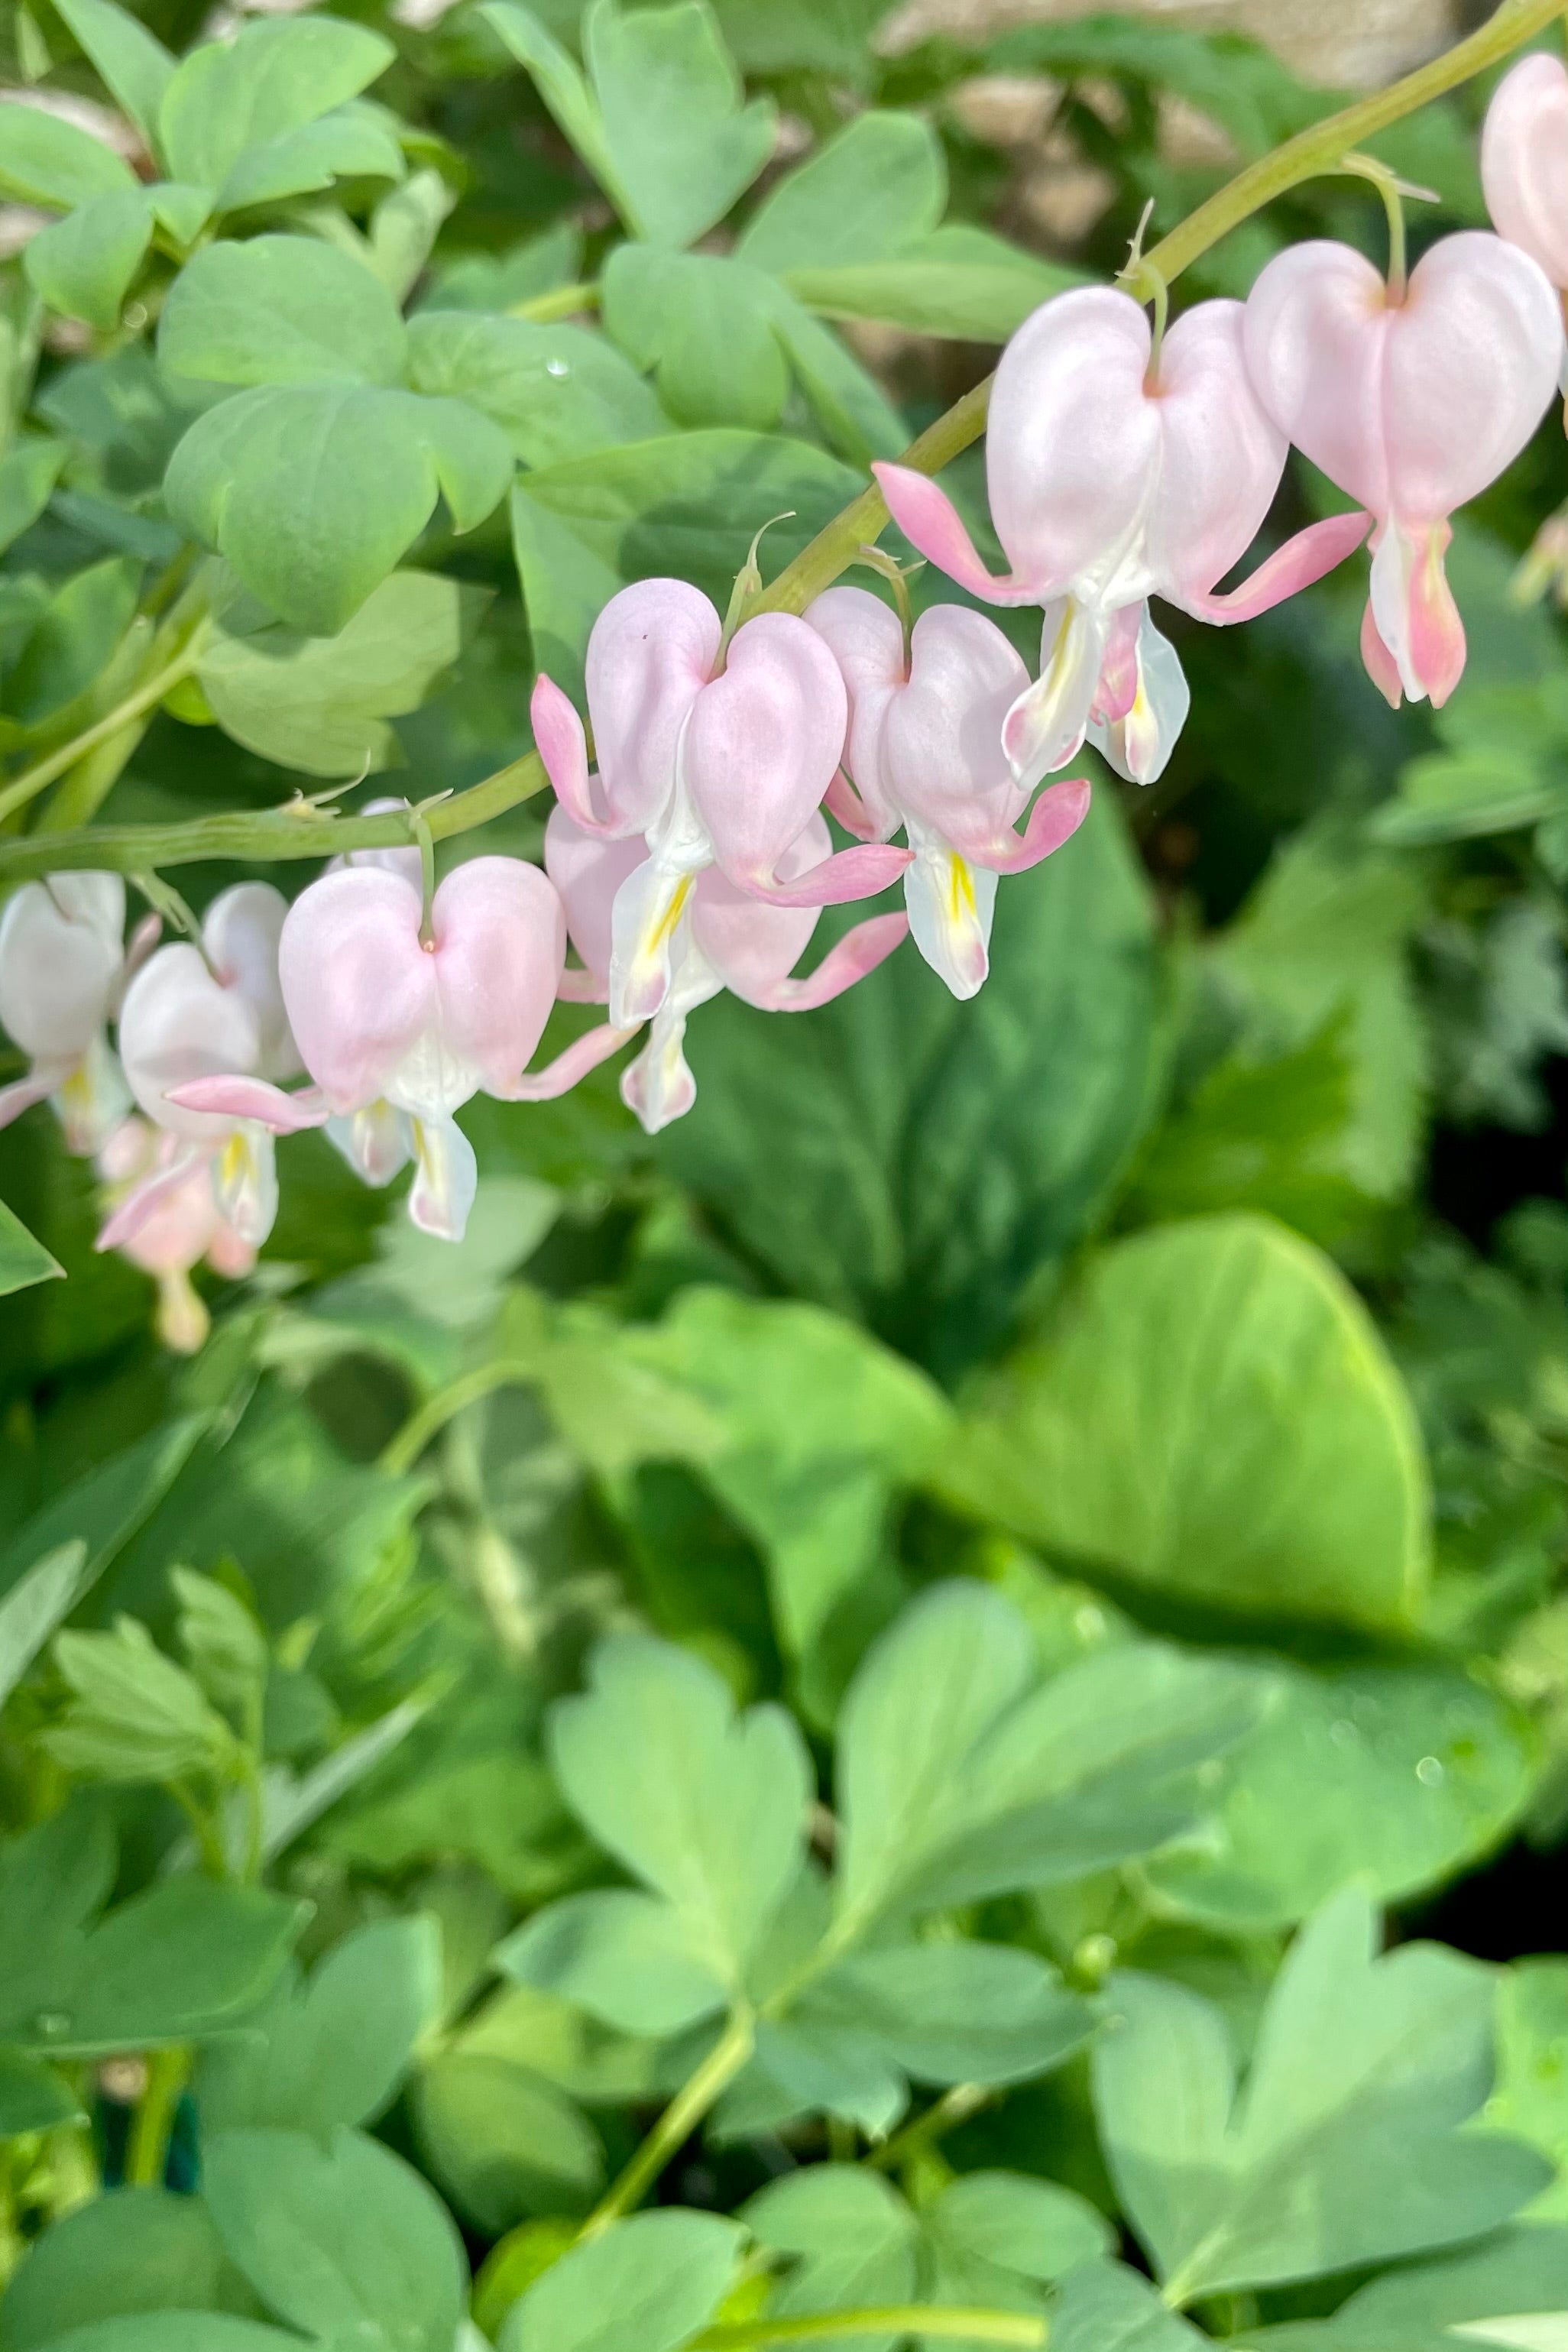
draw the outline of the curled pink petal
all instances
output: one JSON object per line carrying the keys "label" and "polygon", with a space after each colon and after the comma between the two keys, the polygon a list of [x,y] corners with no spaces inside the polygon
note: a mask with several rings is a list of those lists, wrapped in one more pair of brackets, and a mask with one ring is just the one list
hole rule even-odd
{"label": "curled pink petal", "polygon": [[1246,621],[1262,614],[1327,574],[1363,543],[1373,520],[1369,512],[1356,511],[1330,517],[1302,530],[1268,557],[1239,587],[1222,593],[1187,590],[1173,600],[1196,617],[1219,625]]}
{"label": "curled pink petal", "polygon": [[564,692],[543,672],[537,677],[531,698],[531,719],[537,749],[560,805],[584,833],[614,837],[620,828],[595,814],[584,730],[578,713]]}
{"label": "curled pink petal", "polygon": [[1392,709],[1397,709],[1402,706],[1403,691],[1399,666],[1379,633],[1372,602],[1370,597],[1363,610],[1360,636],[1360,649],[1369,676]]}
{"label": "curled pink petal", "polygon": [[119,1202],[96,1236],[94,1247],[100,1254],[129,1244],[160,1211],[165,1202],[189,1182],[193,1171],[205,1169],[206,1155],[189,1142],[183,1142],[176,1153],[138,1184]]}
{"label": "curled pink petal", "polygon": [[997,874],[1016,874],[1032,868],[1064,845],[1088,816],[1092,790],[1088,779],[1070,779],[1047,788],[1036,801],[1022,836],[1011,833],[1005,840],[975,846],[958,845],[970,861]]}
{"label": "curled pink petal", "polygon": [[1431,527],[1411,582],[1409,640],[1412,663],[1434,708],[1441,708],[1457,686],[1464,669],[1467,648],[1464,626],[1446,575],[1443,556],[1451,538],[1451,528],[1445,521]]}
{"label": "curled pink petal", "polygon": [[1557,288],[1568,287],[1568,71],[1561,58],[1543,51],[1523,57],[1499,83],[1489,107],[1481,137],[1480,171],[1488,208],[1498,233],[1531,256]]}
{"label": "curled pink petal", "polygon": [[506,1087],[501,1098],[515,1101],[544,1101],[558,1098],[636,1035],[640,1024],[617,1028],[604,1023],[573,1043],[539,1072],[521,1076]]}
{"label": "curled pink petal", "polygon": [[169,1099],[184,1109],[216,1115],[230,1123],[255,1122],[277,1135],[292,1133],[324,1125],[330,1114],[326,1099],[318,1088],[308,1088],[290,1094],[267,1081],[240,1075],[219,1075],[192,1080],[170,1090]]}
{"label": "curled pink petal", "polygon": [[826,1004],[863,978],[893,953],[909,933],[909,918],[903,913],[892,913],[868,919],[857,926],[837,942],[815,971],[802,978],[787,977],[754,990],[735,989],[748,1002],[766,1012],[804,1012]]}
{"label": "curled pink petal", "polygon": [[858,841],[867,842],[878,839],[884,830],[873,817],[865,802],[841,767],[827,788],[824,805],[838,823]]}
{"label": "curled pink petal", "polygon": [[816,908],[848,903],[877,895],[900,877],[910,864],[912,852],[894,845],[863,845],[835,853],[792,883],[771,882],[765,875],[739,873],[731,877],[746,894],[770,906],[779,908]]}
{"label": "curled pink petal", "polygon": [[1006,606],[1041,602],[1047,588],[1015,572],[993,576],[983,562],[963,522],[946,493],[929,476],[884,460],[871,467],[892,520],[917,551],[970,593],[988,602]]}

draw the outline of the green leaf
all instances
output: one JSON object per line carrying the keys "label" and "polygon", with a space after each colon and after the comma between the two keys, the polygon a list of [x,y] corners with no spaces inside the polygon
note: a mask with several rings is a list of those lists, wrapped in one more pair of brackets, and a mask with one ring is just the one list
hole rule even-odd
{"label": "green leaf", "polygon": [[[800,441],[720,428],[632,443],[533,471],[519,480],[512,500],[513,541],[537,664],[570,691],[581,689],[583,656],[593,622],[608,596],[633,579],[668,574],[692,581],[723,607],[754,530],[791,511],[768,536],[769,554],[782,566],[861,488],[858,476],[818,449]],[[754,1049],[757,1034],[754,1020],[746,1033]]]}
{"label": "green leaf", "polygon": [[29,282],[45,304],[54,310],[108,332],[118,327],[124,299],[142,265],[153,235],[153,215],[147,194],[140,191],[110,193],[91,197],[63,219],[41,230],[26,246],[24,267]]}
{"label": "green leaf", "polygon": [[227,2253],[269,2307],[285,2321],[318,2338],[351,2340],[369,2352],[450,2352],[464,2305],[467,2267],[456,2229],[444,2208],[417,2173],[387,2148],[356,2132],[340,2128],[327,2147],[301,2133],[266,2129],[223,2132],[207,2147],[203,2192]]}
{"label": "green leaf", "polygon": [[287,623],[309,635],[331,635],[349,620],[416,540],[444,494],[458,531],[477,526],[502,496],[513,467],[510,452],[498,426],[456,401],[425,400],[406,392],[351,384],[260,385],[209,410],[186,434],[170,463],[165,493],[171,513],[183,530],[223,553],[246,585]]}
{"label": "green leaf", "polygon": [[179,2309],[201,2314],[232,2299],[239,2283],[229,2270],[211,2221],[198,2199],[147,2187],[111,2189],[58,2220],[35,2242],[26,2263],[14,2276],[0,2309],[0,2343],[6,2352],[37,2352],[68,2333],[117,2317]]}
{"label": "green leaf", "polygon": [[772,0],[761,10],[749,0],[711,0],[720,29],[738,62],[747,73],[786,73],[798,69],[816,70],[855,87],[862,86],[873,63],[868,51],[869,37],[879,19],[887,13],[886,0]]}
{"label": "green leaf", "polygon": [[779,275],[799,268],[826,268],[882,260],[938,227],[948,198],[942,143],[927,121],[912,113],[869,110],[858,115],[776,184],[752,215],[735,247],[740,259]]}
{"label": "green leaf", "polygon": [[55,1660],[73,1696],[61,1723],[42,1734],[43,1746],[62,1769],[110,1782],[174,1781],[228,1769],[236,1747],[229,1727],[209,1705],[197,1681],[157,1649],[142,1623],[122,1615],[110,1633],[62,1633],[56,1641]]}
{"label": "green leaf", "polygon": [[718,223],[762,170],[773,149],[776,109],[770,99],[744,102],[741,79],[702,0],[676,0],[673,5],[623,10],[615,0],[594,0],[583,21],[584,50],[617,179],[634,208],[626,226],[656,243],[687,247]]}
{"label": "green leaf", "polygon": [[550,1719],[551,1754],[557,1776],[572,1807],[605,1849],[663,1895],[679,1915],[696,1950],[728,1984],[735,1986],[800,1865],[812,1780],[805,1744],[793,1720],[776,1706],[756,1706],[737,1718],[728,1689],[710,1667],[670,1645],[627,1634],[605,1641],[594,1654],[590,1692],[558,1704]]}
{"label": "green leaf", "polygon": [[918,957],[899,955],[823,1011],[765,1021],[722,997],[693,1016],[687,1047],[700,1091],[695,1109],[659,1138],[659,1159],[783,1284],[840,1311],[858,1314],[905,1352],[951,1373],[988,1349],[1014,1319],[1028,1285],[1075,1243],[1104,1202],[1148,1112],[1155,1052],[1153,945],[1148,897],[1110,803],[1102,803],[1062,852],[1000,890],[987,987],[971,1005],[961,1005]]}
{"label": "green leaf", "polygon": [[226,213],[280,202],[285,199],[331,187],[338,177],[402,179],[405,167],[403,149],[374,109],[352,103],[244,152],[224,182],[218,206]]}
{"label": "green leaf", "polygon": [[[916,2292],[919,2227],[904,2198],[881,2176],[856,2167],[832,2163],[804,2167],[768,2185],[742,2206],[741,2218],[762,2246],[791,2259],[789,2271],[770,2299],[768,2314],[787,2321],[840,2309],[869,2308],[909,2302]],[[897,2335],[857,2335],[826,2338],[824,2352],[891,2352]]]}
{"label": "green leaf", "polygon": [[1112,1979],[1110,2000],[1118,2021],[1095,2046],[1095,2103],[1107,2159],[1123,2205],[1155,2264],[1167,2301],[1332,2273],[1477,2236],[1506,2221],[1544,2186],[1548,2168],[1521,2143],[1460,2128],[1484,2100],[1491,2069],[1493,1982],[1489,1970],[1437,1946],[1409,1945],[1378,1959],[1375,1916],[1365,1896],[1353,1889],[1333,1898],[1301,1932],[1269,1994],[1244,2096],[1237,2102],[1224,2019],[1208,2002],[1169,1981],[1131,1975]]}
{"label": "green leaf", "polygon": [[248,1710],[259,1706],[268,1670],[268,1653],[265,1635],[250,1608],[217,1579],[175,1566],[169,1578],[178,1604],[176,1635],[198,1685],[213,1703],[246,1719]]}
{"label": "green leaf", "polygon": [[138,184],[129,164],[110,149],[74,124],[22,100],[0,106],[0,194],[22,202],[63,211],[104,194],[134,194]]}
{"label": "green leaf", "polygon": [[564,2254],[531,2286],[510,2313],[500,2336],[500,2352],[674,2352],[711,2318],[731,2282],[742,2235],[736,2222],[713,2215],[672,2209],[634,2216]]}
{"label": "green leaf", "polygon": [[[8,1923],[19,1948],[0,1987],[0,2038],[55,2057],[89,2056],[202,2038],[255,2005],[275,1977],[303,1921],[299,1906],[279,1895],[192,1875],[168,1879],[115,1909],[85,1940],[67,1928],[58,1899],[47,1906],[48,1932],[29,1950],[21,1945],[21,1923]],[[64,1910],[90,1909],[95,1888],[83,1876],[88,1902],[76,1894]]]}
{"label": "green leaf", "polygon": [[[1502,1973],[1498,1991],[1496,2086],[1486,2111],[1486,2123],[1537,2147],[1554,2167],[1556,2179],[1529,2210],[1531,2220],[1568,2221],[1568,1961],[1551,1958],[1517,1961]],[[1564,2275],[1564,2303],[1568,2305],[1568,2273]],[[1568,2250],[1568,2231],[1562,2242]]]}
{"label": "green leaf", "polygon": [[514,58],[527,68],[551,114],[629,227],[636,227],[632,200],[619,178],[615,153],[597,104],[575,62],[534,12],[512,0],[488,0],[481,13]]}
{"label": "green leaf", "polygon": [[98,2321],[50,2340],[47,2352],[298,2352],[299,2336],[247,2319],[205,2311],[160,2310]]}
{"label": "green leaf", "polygon": [[440,2185],[463,2214],[489,2237],[501,2234],[528,2214],[583,2214],[603,2186],[605,2164],[597,2135],[579,2108],[558,2087],[525,2067],[492,2055],[442,2053],[418,2073],[411,2100],[418,2142]]}
{"label": "green leaf", "polygon": [[1066,1990],[1057,1971],[1030,1953],[997,1944],[935,1942],[876,1948],[841,1962],[806,1993],[789,2013],[796,2023],[851,2030],[868,2035],[887,2058],[918,2080],[939,2084],[1020,2082],[1052,2069],[1089,2038],[1095,2020],[1088,2003]]}
{"label": "green leaf", "polygon": [[939,2256],[947,2294],[986,2301],[994,2291],[994,2273],[1000,2270],[1034,2282],[1049,2283],[1111,2249],[1116,2234],[1102,2214],[1085,2199],[1057,2183],[999,2171],[971,2172],[949,2184],[922,2213],[923,2229]]}
{"label": "green leaf", "polygon": [[267,620],[259,612],[232,613],[202,646],[197,676],[216,719],[236,740],[281,765],[316,776],[357,778],[401,760],[397,739],[387,720],[419,708],[438,678],[457,662],[479,595],[448,577],[401,570],[383,582],[335,636],[310,636]]}
{"label": "green leaf", "polygon": [[1425,1461],[1412,1405],[1366,1310],[1330,1261],[1270,1220],[1239,1214],[1165,1226],[1099,1255],[1044,1339],[1019,1354],[997,1379],[942,1485],[951,1498],[1030,1540],[1103,1566],[1155,1591],[1245,1613],[1383,1628],[1412,1623],[1429,1575],[1430,1507]]}
{"label": "green leaf", "polygon": [[784,282],[807,308],[835,318],[868,320],[918,333],[966,340],[1005,341],[1042,302],[1084,280],[1079,270],[1044,259],[983,228],[949,223],[900,252],[877,260],[795,264],[784,272]]}
{"label": "green leaf", "polygon": [[[50,2068],[14,2050],[0,2047],[0,2141],[85,2120],[79,2102],[63,2078]],[[0,2315],[0,2340],[9,2348],[14,2340],[8,2296],[4,2314]]]}
{"label": "green leaf", "polygon": [[671,1905],[629,1889],[605,1889],[571,1896],[537,1913],[497,1948],[494,1964],[515,1980],[565,1998],[618,2031],[658,2037],[677,2034],[727,2006],[726,1979],[707,1960],[688,1923]]}
{"label": "green leaf", "polygon": [[526,466],[540,467],[661,433],[668,422],[651,389],[605,337],[570,323],[544,324],[468,310],[426,310],[410,322],[410,383],[422,394],[463,398],[505,430],[514,453]]}
{"label": "green leaf", "polygon": [[246,152],[313,122],[363,90],[393,60],[393,45],[366,27],[327,15],[247,24],[230,41],[206,43],[189,53],[168,84],[159,113],[163,154],[172,178],[218,190],[220,204],[226,200],[226,181]]}
{"label": "green leaf", "polygon": [[1526,2223],[1495,2233],[1479,2246],[1434,2262],[1402,2268],[1357,2289],[1327,2323],[1310,2328],[1280,2326],[1255,2335],[1260,2352],[1308,2352],[1309,2344],[1323,2352],[1456,2352],[1459,2346],[1501,2347],[1512,2343],[1549,2352],[1552,2341],[1537,2315],[1568,2313],[1568,2230]]}
{"label": "green leaf", "polygon": [[1531,1727],[1479,1683],[1446,1667],[1366,1665],[1317,1673],[1284,1667],[1278,1698],[1229,1767],[1227,1789],[1205,1836],[1188,1848],[1153,1858],[1144,1867],[1163,1911],[1173,1910],[1228,1932],[1276,1928],[1304,1917],[1353,1874],[1383,1902],[1397,1902],[1446,1879],[1494,1847],[1528,1802],[1538,1771]]}
{"label": "green leaf", "polygon": [[213,2047],[204,2056],[198,2091],[205,2130],[219,2132],[245,2125],[300,2130],[326,2141],[337,2127],[369,2124],[388,2105],[408,2065],[419,2035],[436,2020],[440,1987],[440,1942],[432,1919],[416,1916],[375,1921],[347,1935],[321,1959],[302,1984],[296,1971],[286,1975],[244,2033]]}
{"label": "green leaf", "polygon": [[1259,1683],[1245,1670],[1149,1645],[1124,1645],[1084,1660],[1037,1688],[1033,1643],[1023,1618],[994,1592],[969,1582],[939,1586],[910,1607],[866,1656],[840,1712],[837,1778],[843,1841],[837,1899],[841,1916],[861,1927],[879,1916],[935,1907],[1083,1874],[1160,1844],[1192,1822],[1197,1769],[1240,1738],[1256,1717]]}
{"label": "green leaf", "polygon": [[206,1414],[195,1414],[167,1423],[69,1484],[13,1535],[0,1556],[0,1595],[12,1592],[32,1567],[79,1536],[87,1547],[88,1558],[82,1579],[83,1591],[95,1582],[113,1558],[133,1538],[174,1482],[209,1423]]}
{"label": "green leaf", "polygon": [[29,436],[14,441],[0,459],[0,552],[34,522],[47,504],[68,456],[67,446],[61,441]]}
{"label": "green leaf", "polygon": [[195,256],[172,287],[159,325],[158,354],[161,364],[174,374],[232,384],[371,383],[386,385],[401,381],[407,353],[407,336],[395,305],[381,282],[349,255],[313,237],[264,235],[246,242],[216,242]]}
{"label": "green leaf", "polygon": [[142,567],[138,562],[116,554],[74,573],[56,591],[34,627],[5,683],[5,698],[8,708],[29,725],[62,710],[100,680],[121,648],[134,620]]}
{"label": "green leaf", "polygon": [[1065,2278],[1052,2311],[1050,2324],[1053,2352],[1198,2352],[1212,2340],[1168,2308],[1147,2278],[1117,2262],[1087,2262]]}
{"label": "green leaf", "polygon": [[37,1560],[0,1601],[0,1706],[5,1702],[51,1635],[68,1614],[86,1587],[87,1545],[78,1538]]}
{"label": "green leaf", "polygon": [[369,231],[370,257],[374,268],[395,300],[402,305],[424,273],[441,227],[454,207],[458,197],[439,171],[428,168],[415,173],[382,197],[372,215]]}
{"label": "green leaf", "polygon": [[8,1207],[0,1201],[0,1296],[8,1296],[43,1281],[65,1277],[65,1271],[50,1253],[38,1242]]}
{"label": "green leaf", "polygon": [[637,365],[655,373],[661,404],[679,424],[693,427],[731,425],[765,433],[779,422],[787,398],[790,373],[772,319],[773,282],[742,261],[727,257],[667,251],[652,246],[626,243],[614,249],[602,276],[605,330]]}
{"label": "green leaf", "polygon": [[57,10],[115,100],[150,144],[154,138],[163,100],[175,69],[175,59],[147,27],[111,0],[56,0]]}
{"label": "green leaf", "polygon": [[805,1659],[824,1634],[837,1608],[862,1584],[885,1556],[891,1491],[914,1476],[951,1436],[951,1414],[940,1394],[921,1373],[854,1328],[805,1303],[751,1299],[734,1292],[695,1286],[682,1292],[660,1325],[627,1331],[622,1344],[627,1356],[694,1391],[715,1414],[720,1442],[702,1450],[702,1474],[731,1514],[763,1548],[767,1558],[773,1613],[783,1646],[792,1657]]}

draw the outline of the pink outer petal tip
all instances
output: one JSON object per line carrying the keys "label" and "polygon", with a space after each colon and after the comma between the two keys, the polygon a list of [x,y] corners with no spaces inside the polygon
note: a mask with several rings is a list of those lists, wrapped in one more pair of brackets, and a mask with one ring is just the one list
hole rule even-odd
{"label": "pink outer petal tip", "polygon": [[579,715],[564,692],[542,671],[536,679],[531,698],[530,709],[536,747],[559,803],[583,832],[600,836],[611,836],[617,829],[595,812],[584,729]]}
{"label": "pink outer petal tip", "polygon": [[1069,779],[1047,788],[1036,801],[1022,835],[1010,832],[1005,840],[971,846],[966,842],[955,845],[971,862],[999,874],[1016,874],[1032,868],[1058,849],[1073,835],[1087,817],[1091,801],[1091,785],[1087,779]]}
{"label": "pink outer petal tip", "polygon": [[899,879],[911,862],[913,853],[907,848],[879,845],[859,845],[828,856],[793,882],[780,884],[764,876],[736,873],[729,877],[749,896],[771,906],[791,908],[815,908],[848,903],[874,896]]}
{"label": "pink outer petal tip", "polygon": [[184,1108],[215,1114],[237,1123],[247,1122],[261,1125],[276,1135],[289,1134],[324,1125],[330,1114],[326,1099],[314,1087],[291,1094],[268,1082],[241,1075],[219,1075],[195,1079],[170,1090],[168,1099]]}
{"label": "pink outer petal tip", "polygon": [[893,913],[870,919],[857,926],[837,943],[811,974],[799,978],[787,978],[752,989],[736,992],[759,1009],[774,1012],[805,1012],[827,1004],[869,973],[895,951],[909,933],[909,921],[906,914]]}
{"label": "pink outer petal tip", "polygon": [[189,1181],[194,1169],[202,1163],[200,1151],[188,1147],[177,1152],[169,1164],[144,1179],[120,1202],[95,1237],[94,1251],[103,1253],[122,1247],[143,1229],[167,1200]]}
{"label": "pink outer petal tip", "polygon": [[1359,510],[1327,518],[1303,530],[1269,555],[1246,581],[1228,592],[1170,591],[1171,599],[1194,616],[1219,625],[1253,619],[1324,576],[1363,544],[1373,523],[1372,514]]}
{"label": "pink outer petal tip", "polygon": [[879,461],[871,467],[893,520],[919,551],[970,593],[998,605],[1023,605],[1043,601],[1039,588],[1011,574],[993,576],[984,564],[963,521],[952,501],[934,481],[913,469]]}
{"label": "pink outer petal tip", "polygon": [[640,1024],[618,1028],[605,1023],[587,1032],[538,1073],[522,1076],[504,1089],[492,1089],[499,1098],[514,1101],[544,1101],[558,1098],[636,1035]]}

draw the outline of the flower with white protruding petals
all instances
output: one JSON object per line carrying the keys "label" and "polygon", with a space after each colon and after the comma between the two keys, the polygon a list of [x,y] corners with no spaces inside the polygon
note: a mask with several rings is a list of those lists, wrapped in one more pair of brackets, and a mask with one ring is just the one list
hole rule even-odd
{"label": "flower with white protruding petals", "polygon": [[[125,890],[118,873],[67,872],[18,887],[0,912],[0,1023],[30,1059],[28,1074],[0,1091],[0,1128],[38,1101],[50,1099],[71,1152],[86,1157],[99,1150],[129,1107],[129,1097],[106,1034],[130,961],[124,950]],[[143,953],[158,932],[157,918],[139,928],[131,954]]]}

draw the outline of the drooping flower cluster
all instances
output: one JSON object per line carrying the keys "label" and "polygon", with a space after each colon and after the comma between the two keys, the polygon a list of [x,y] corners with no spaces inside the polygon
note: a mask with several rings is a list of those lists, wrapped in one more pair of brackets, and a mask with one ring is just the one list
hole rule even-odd
{"label": "drooping flower cluster", "polygon": [[[320,1126],[367,1184],[384,1185],[411,1161],[410,1215],[431,1234],[461,1235],[478,1174],[456,1114],[479,1092],[518,1103],[556,1097],[647,1027],[620,1091],[650,1134],[690,1109],[697,1087],[683,1048],[689,1014],[725,989],[763,1012],[804,1012],[832,1001],[882,963],[906,937],[957,998],[984,983],[996,886],[1068,843],[1089,810],[1089,782],[1057,777],[1089,742],[1130,782],[1152,782],[1171,757],[1190,698],[1177,653],[1150,614],[1156,597],[1199,622],[1242,622],[1314,583],[1371,537],[1363,657],[1386,698],[1445,701],[1463,672],[1465,631],[1444,570],[1453,511],[1485,489],[1531,437],[1563,374],[1568,258],[1568,68],[1531,55],[1499,86],[1482,140],[1483,184],[1498,234],[1451,235],[1386,278],[1352,247],[1320,240],[1280,253],[1242,302],[1204,301],[1158,333],[1131,293],[1100,287],[1058,295],[1025,321],[1000,362],[985,451],[991,518],[1010,569],[990,573],[955,506],[931,479],[900,465],[875,467],[892,517],[917,550],[981,603],[1044,611],[1037,677],[1000,625],[969,604],[933,603],[916,618],[859,587],[831,587],[805,614],[746,613],[749,565],[727,621],[695,586],[662,578],[623,589],[598,615],[586,651],[587,730],[567,696],[543,674],[532,691],[533,733],[556,797],[540,868],[514,857],[478,856],[433,887],[427,850],[410,814],[407,844],[338,858],[293,901],[258,882],[223,891],[194,936],[158,948],[155,915],[125,941],[125,890],[117,875],[70,872],[21,887],[0,911],[0,1018],[28,1066],[0,1095],[0,1125],[48,1098],[73,1152],[96,1156],[110,1212],[100,1237],[153,1274],[168,1344],[198,1346],[206,1323],[190,1271],[246,1272],[274,1222],[274,1137]],[[1268,520],[1292,444],[1356,504],[1287,538],[1237,587],[1221,586]],[[606,1004],[609,1016],[534,1074],[529,1068],[556,1001]],[[900,881],[906,907],[856,922],[802,973],[823,909],[871,898]]]}

